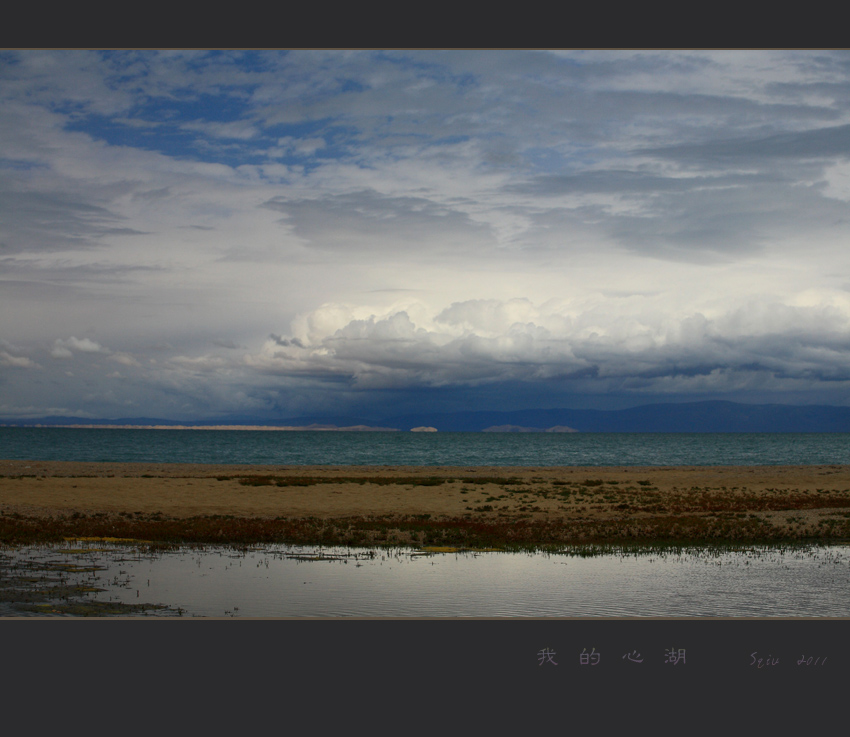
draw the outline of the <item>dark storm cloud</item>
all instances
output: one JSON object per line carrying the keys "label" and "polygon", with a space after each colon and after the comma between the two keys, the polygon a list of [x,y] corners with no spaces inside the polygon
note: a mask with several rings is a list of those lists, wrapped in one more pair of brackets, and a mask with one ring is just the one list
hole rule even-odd
{"label": "dark storm cloud", "polygon": [[571,175],[543,175],[535,177],[524,183],[506,186],[504,191],[544,197],[554,197],[569,194],[587,194],[594,193],[634,195],[651,195],[655,193],[682,192],[712,188],[756,184],[768,179],[765,175],[743,174],[735,174],[716,176],[705,175],[689,176],[664,176],[654,173],[641,171],[610,169],[606,170],[589,171]]}
{"label": "dark storm cloud", "polygon": [[[264,354],[248,358],[251,366],[281,376],[345,379],[365,388],[476,385],[493,382],[582,381],[589,387],[661,389],[673,385],[692,390],[722,390],[753,377],[782,384],[800,382],[850,382],[850,323],[846,314],[834,308],[793,308],[782,305],[757,305],[730,311],[710,319],[698,313],[678,320],[648,316],[627,319],[622,314],[566,317],[541,311],[529,303],[516,300],[509,304],[496,301],[458,303],[434,317],[433,328],[421,328],[403,311],[380,319],[352,320],[311,345],[272,335],[273,343]],[[523,310],[533,321],[508,323]],[[588,334],[585,324],[597,326]]]}
{"label": "dark storm cloud", "polygon": [[789,186],[768,181],[754,182],[750,186],[708,187],[679,193],[671,192],[654,196],[636,215],[613,214],[606,220],[606,230],[628,250],[661,258],[697,260],[748,255],[766,249],[771,250],[776,238],[807,232],[828,234],[830,228],[848,216],[846,204],[838,200],[823,197],[817,187]]}
{"label": "dark storm cloud", "polygon": [[643,149],[634,153],[649,155],[684,162],[692,162],[706,164],[735,164],[743,166],[773,159],[790,160],[826,159],[830,160],[850,158],[850,125],[840,125],[804,131],[734,139],[722,138],[701,143],[669,146]]}
{"label": "dark storm cloud", "polygon": [[108,208],[93,204],[82,197],[76,198],[71,193],[55,192],[49,193],[18,191],[4,187],[0,192],[0,217],[3,223],[0,238],[4,253],[15,253],[88,249],[103,246],[103,239],[109,236],[144,235],[144,231],[120,225],[123,219],[111,212]]}
{"label": "dark storm cloud", "polygon": [[356,250],[363,253],[375,251],[411,251],[429,243],[438,250],[460,249],[471,250],[483,246],[493,245],[492,233],[487,225],[474,222],[468,214],[425,198],[386,196],[372,190],[364,190],[358,192],[312,199],[290,200],[280,197],[265,202],[262,206],[287,214],[282,223],[291,227],[295,235],[305,240],[314,248],[334,250]]}
{"label": "dark storm cloud", "polygon": [[303,343],[299,339],[295,338],[288,339],[276,334],[272,333],[269,338],[274,341],[278,345],[282,347],[287,347],[292,346],[296,347],[301,348],[305,347]]}
{"label": "dark storm cloud", "polygon": [[698,262],[751,254],[769,246],[778,235],[825,231],[842,223],[848,216],[846,202],[823,195],[823,186],[800,186],[799,177],[803,172],[816,181],[824,175],[822,166],[799,164],[795,176],[780,167],[766,171],[745,174],[661,176],[647,172],[614,170],[589,172],[568,176],[542,176],[508,188],[515,193],[548,199],[572,197],[574,202],[582,202],[592,195],[610,196],[617,199],[597,205],[559,204],[533,215],[532,222],[546,228],[592,227],[597,232],[603,232],[628,251],[660,258]]}
{"label": "dark storm cloud", "polygon": [[[134,264],[108,264],[95,262],[73,265],[59,257],[49,254],[47,258],[29,259],[10,257],[0,259],[0,278],[14,277],[14,284],[19,285],[31,279],[30,286],[50,284],[62,289],[68,285],[96,282],[115,284],[137,281],[143,275],[166,272],[166,267],[153,265],[149,266]],[[5,282],[10,289],[13,282]]]}

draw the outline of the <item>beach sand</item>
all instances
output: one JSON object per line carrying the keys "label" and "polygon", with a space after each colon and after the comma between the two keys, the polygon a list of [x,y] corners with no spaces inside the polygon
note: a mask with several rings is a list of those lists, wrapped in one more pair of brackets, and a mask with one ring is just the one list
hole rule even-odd
{"label": "beach sand", "polygon": [[381,544],[547,545],[676,541],[750,542],[776,540],[850,540],[850,466],[634,467],[315,467],[42,462],[38,461],[0,461],[0,543],[79,534],[97,534],[189,542],[270,541],[306,543]]}

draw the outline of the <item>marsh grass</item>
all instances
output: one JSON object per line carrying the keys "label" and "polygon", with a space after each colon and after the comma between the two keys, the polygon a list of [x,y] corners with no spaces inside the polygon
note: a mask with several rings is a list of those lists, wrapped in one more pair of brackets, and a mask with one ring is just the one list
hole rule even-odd
{"label": "marsh grass", "polygon": [[[322,484],[347,484],[354,483],[362,485],[369,484],[386,486],[391,485],[439,486],[454,479],[439,477],[389,477],[375,476],[329,477],[257,475],[239,478],[239,484],[246,486],[304,487]],[[220,480],[229,480],[229,477],[216,477]]]}
{"label": "marsh grass", "polygon": [[[522,479],[514,477],[487,476],[465,477],[413,476],[409,477],[391,476],[303,476],[253,475],[238,478],[238,484],[247,486],[305,487],[323,484],[352,484],[386,486],[390,485],[413,486],[438,486],[456,481],[467,484],[480,485],[492,484],[501,486],[520,485],[528,483]],[[224,481],[234,477],[218,476],[217,480]]]}
{"label": "marsh grass", "polygon": [[579,518],[564,520],[534,519],[529,516],[468,515],[461,517],[429,517],[423,514],[322,519],[313,517],[293,518],[245,518],[216,515],[173,519],[160,514],[129,518],[106,514],[84,515],[41,518],[18,515],[0,515],[0,542],[9,545],[58,543],[70,538],[124,540],[147,548],[188,544],[330,544],[352,546],[387,545],[434,545],[521,550],[546,549],[568,546],[627,544],[769,544],[799,542],[832,542],[850,538],[850,518],[830,518],[806,529],[793,529],[757,516],[682,514],[640,518],[609,519]]}
{"label": "marsh grass", "polygon": [[93,600],[64,601],[35,604],[17,604],[18,610],[41,614],[69,615],[79,617],[92,617],[125,616],[136,614],[149,614],[161,611],[168,611],[172,609],[166,605],[152,604],[129,604],[118,602],[108,602]]}

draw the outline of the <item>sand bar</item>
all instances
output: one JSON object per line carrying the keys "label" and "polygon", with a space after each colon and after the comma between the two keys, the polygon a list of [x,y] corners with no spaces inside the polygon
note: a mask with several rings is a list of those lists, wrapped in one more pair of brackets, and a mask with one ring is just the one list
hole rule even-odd
{"label": "sand bar", "polygon": [[[512,525],[536,526],[538,537],[564,542],[617,538],[643,540],[655,537],[712,537],[744,540],[781,537],[845,539],[850,531],[850,466],[633,467],[517,467],[261,466],[0,461],[0,509],[3,519],[52,519],[98,515],[181,520],[220,516],[242,520],[310,520],[316,529],[351,530],[353,520],[380,520],[373,527],[386,529],[394,520],[426,520],[433,528],[469,527],[473,522],[496,537],[513,537]],[[416,530],[396,537],[399,542],[428,542]]]}

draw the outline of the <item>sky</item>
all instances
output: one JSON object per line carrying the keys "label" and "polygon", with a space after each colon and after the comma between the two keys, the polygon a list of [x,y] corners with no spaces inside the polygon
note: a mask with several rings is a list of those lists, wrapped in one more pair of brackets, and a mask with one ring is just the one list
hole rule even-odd
{"label": "sky", "polygon": [[25,50],[0,52],[0,417],[158,418],[196,420],[242,415],[265,419],[342,414],[375,419],[411,412],[558,407],[613,409],[652,403],[721,399],[739,402],[850,405],[850,51],[567,50],[483,51],[135,51]]}

